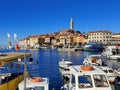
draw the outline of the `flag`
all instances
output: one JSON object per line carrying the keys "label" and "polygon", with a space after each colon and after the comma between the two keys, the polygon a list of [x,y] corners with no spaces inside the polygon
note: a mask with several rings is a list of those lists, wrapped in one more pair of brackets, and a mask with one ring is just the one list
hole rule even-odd
{"label": "flag", "polygon": [[15,41],[15,48],[18,52],[19,48],[19,47],[17,43]]}
{"label": "flag", "polygon": [[12,47],[11,40],[10,39],[10,35],[11,34],[7,33],[8,39],[8,46],[10,50]]}
{"label": "flag", "polygon": [[7,36],[10,37],[10,35],[11,34],[7,33]]}
{"label": "flag", "polygon": [[17,34],[14,34],[14,37],[15,41],[19,41],[17,38]]}
{"label": "flag", "polygon": [[19,46],[17,42],[19,42],[19,40],[17,38],[17,34],[14,33],[14,37],[15,43],[15,49],[18,50],[19,50]]}

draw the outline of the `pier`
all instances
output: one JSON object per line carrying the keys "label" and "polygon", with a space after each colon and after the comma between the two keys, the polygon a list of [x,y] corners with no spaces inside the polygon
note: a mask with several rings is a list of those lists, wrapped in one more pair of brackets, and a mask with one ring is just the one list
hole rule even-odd
{"label": "pier", "polygon": [[[24,58],[25,54],[24,52],[11,52],[9,53],[4,53],[0,55],[0,67],[3,66],[11,61],[17,60],[19,58]],[[26,53],[26,57],[30,57],[32,55],[30,53]]]}

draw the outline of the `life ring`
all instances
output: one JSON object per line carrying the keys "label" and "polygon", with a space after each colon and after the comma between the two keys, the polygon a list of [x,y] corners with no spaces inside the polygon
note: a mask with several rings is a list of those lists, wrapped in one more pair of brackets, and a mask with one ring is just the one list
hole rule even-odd
{"label": "life ring", "polygon": [[80,69],[84,71],[92,71],[94,69],[93,66],[87,66],[89,65],[85,66],[82,66]]}
{"label": "life ring", "polygon": [[32,82],[42,82],[44,80],[40,77],[34,77],[29,80]]}

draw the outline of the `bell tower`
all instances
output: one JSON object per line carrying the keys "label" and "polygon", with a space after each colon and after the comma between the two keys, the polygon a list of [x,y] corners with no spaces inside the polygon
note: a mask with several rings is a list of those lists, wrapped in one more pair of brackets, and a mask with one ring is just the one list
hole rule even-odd
{"label": "bell tower", "polygon": [[73,31],[74,31],[74,25],[73,18],[71,16],[70,25],[70,30]]}

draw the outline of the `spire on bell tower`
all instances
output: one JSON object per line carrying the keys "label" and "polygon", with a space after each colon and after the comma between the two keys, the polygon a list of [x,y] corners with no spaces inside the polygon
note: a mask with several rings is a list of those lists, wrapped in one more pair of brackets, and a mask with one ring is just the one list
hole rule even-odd
{"label": "spire on bell tower", "polygon": [[74,31],[72,30],[74,30],[74,25],[73,18],[71,16],[70,25],[70,30]]}

